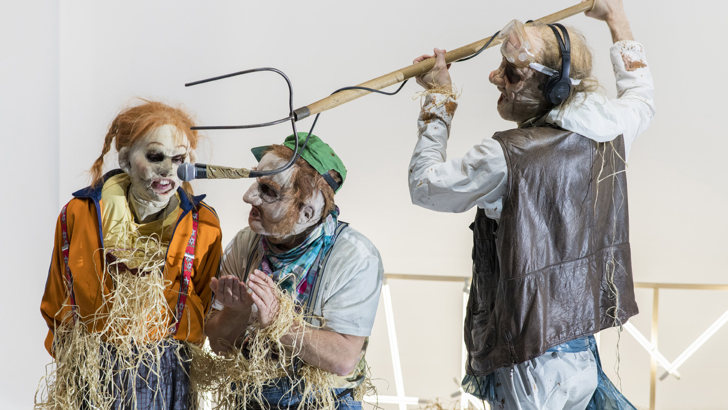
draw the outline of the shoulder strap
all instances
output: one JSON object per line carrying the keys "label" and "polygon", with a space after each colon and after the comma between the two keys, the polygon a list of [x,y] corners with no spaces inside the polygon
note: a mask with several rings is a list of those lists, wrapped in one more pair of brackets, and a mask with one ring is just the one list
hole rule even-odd
{"label": "shoulder strap", "polygon": [[184,254],[183,271],[183,275],[180,286],[178,302],[177,303],[175,316],[176,320],[171,330],[173,334],[176,334],[182,319],[182,316],[188,295],[188,291],[193,269],[193,264],[195,256],[195,251],[198,228],[198,222],[199,216],[198,212],[195,208],[192,212],[192,231]]}
{"label": "shoulder strap", "polygon": [[75,299],[73,287],[73,279],[69,265],[69,238],[67,224],[67,211],[68,203],[62,208],[61,215],[61,224],[63,245],[61,249],[64,261],[65,276],[68,294],[69,294],[69,301],[72,309],[74,322],[75,322],[78,314]]}
{"label": "shoulder strap", "polygon": [[[312,291],[308,298],[304,311],[312,313],[315,306],[315,301],[319,292],[322,281],[321,278],[323,276],[325,268],[332,250],[339,235],[343,230],[347,228],[349,224],[338,220],[334,236],[332,245],[323,257],[319,257],[317,261],[319,264],[318,274],[316,276]],[[313,315],[306,315],[306,319],[310,324],[313,319]]]}
{"label": "shoulder strap", "polygon": [[242,281],[246,284],[249,274],[253,268],[253,264],[256,259],[256,255],[260,255],[260,241],[262,240],[262,236],[258,234],[254,234],[253,238],[249,243],[249,250],[246,261],[246,266],[243,275]]}
{"label": "shoulder strap", "polygon": [[[341,221],[337,221],[337,226],[333,239],[334,243],[332,245],[323,257],[319,257],[315,263],[319,263],[319,270],[314,283],[313,288],[306,302],[304,312],[311,313],[304,316],[306,321],[311,324],[314,319],[313,310],[315,306],[315,301],[318,295],[324,270],[332,250],[339,235],[349,224]],[[292,362],[293,374],[298,374],[303,362],[300,357],[296,357]]]}

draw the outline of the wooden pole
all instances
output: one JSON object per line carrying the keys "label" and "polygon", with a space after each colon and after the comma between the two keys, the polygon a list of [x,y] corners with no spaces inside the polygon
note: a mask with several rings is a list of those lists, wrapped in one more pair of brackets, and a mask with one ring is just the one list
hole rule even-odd
{"label": "wooden pole", "polygon": [[[429,72],[435,64],[435,59],[431,58],[360,84],[357,86],[378,90],[382,89],[403,81]],[[336,107],[370,93],[364,90],[345,90],[308,105],[295,110],[294,114],[297,121]],[[588,0],[541,18],[535,21],[549,24],[557,22],[566,18],[592,9],[597,0]],[[474,54],[484,46],[490,39],[490,37],[447,52],[445,56],[448,63],[456,61]],[[500,44],[500,40],[494,38],[488,48]]]}

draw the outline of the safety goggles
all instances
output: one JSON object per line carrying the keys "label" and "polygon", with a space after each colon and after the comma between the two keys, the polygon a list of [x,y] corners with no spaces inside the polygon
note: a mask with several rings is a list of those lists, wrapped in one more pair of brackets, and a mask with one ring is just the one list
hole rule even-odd
{"label": "safety goggles", "polygon": [[535,57],[532,44],[529,40],[524,24],[518,20],[512,20],[499,32],[498,39],[502,42],[501,50],[501,54],[505,57],[508,62],[517,67],[522,68],[527,66],[535,61]]}
{"label": "safety goggles", "polygon": [[[536,56],[533,49],[533,45],[528,36],[524,24],[518,20],[513,20],[502,29],[498,35],[498,39],[502,42],[501,53],[506,60],[514,66],[520,68],[529,67],[550,77],[560,74],[555,70],[535,62]],[[570,79],[573,86],[579,84],[581,80]]]}

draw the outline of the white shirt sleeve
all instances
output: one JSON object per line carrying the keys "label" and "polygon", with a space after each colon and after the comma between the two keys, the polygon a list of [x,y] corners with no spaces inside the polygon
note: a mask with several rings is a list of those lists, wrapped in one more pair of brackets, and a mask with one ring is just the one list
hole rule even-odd
{"label": "white shirt sleeve", "polygon": [[351,227],[347,227],[338,237],[331,251],[332,252],[324,268],[320,300],[316,300],[315,313],[324,318],[323,328],[337,333],[358,336],[369,336],[374,323],[380,295],[384,270],[379,252],[369,240]]}
{"label": "white shirt sleeve", "polygon": [[634,41],[621,41],[611,45],[610,55],[616,80],[617,98],[610,100],[598,93],[586,93],[577,97],[567,106],[552,110],[547,117],[547,121],[567,130],[575,132],[598,142],[610,141],[620,135],[624,135],[625,149],[628,158],[632,144],[638,135],[645,131],[655,115],[654,98],[654,85],[642,45]]}
{"label": "white shirt sleeve", "polygon": [[409,185],[412,203],[433,210],[447,212],[464,212],[477,205],[485,210],[486,214],[492,218],[499,218],[507,179],[507,168],[502,148],[498,142],[489,137],[469,150],[463,158],[447,159],[446,149],[450,126],[457,104],[452,98],[441,94],[434,93],[427,96],[418,121],[419,138],[412,156],[409,169]]}
{"label": "white shirt sleeve", "polygon": [[627,153],[629,156],[629,148],[636,137],[646,130],[655,115],[653,78],[649,69],[643,47],[640,43],[633,41],[621,41],[614,44],[610,49],[610,53],[615,75],[618,99],[611,101],[624,121],[624,136]]}

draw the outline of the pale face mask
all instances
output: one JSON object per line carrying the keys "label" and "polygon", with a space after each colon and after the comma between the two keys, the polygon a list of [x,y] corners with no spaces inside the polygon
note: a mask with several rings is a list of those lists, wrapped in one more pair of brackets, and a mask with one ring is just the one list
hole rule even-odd
{"label": "pale face mask", "polygon": [[[518,20],[513,20],[500,31],[498,37],[502,42],[501,49],[501,53],[507,62],[518,68],[522,68],[529,67],[548,76],[554,76],[560,73],[555,70],[535,62],[536,58],[536,52],[534,43],[529,37],[525,25]],[[581,80],[570,79],[573,86],[579,84]]]}
{"label": "pale face mask", "polygon": [[[258,178],[244,195],[243,200],[252,206],[248,221],[250,229],[259,234],[272,237],[278,241],[283,242],[290,238],[303,232],[320,221],[325,203],[322,192],[318,190],[309,198],[305,202],[303,207],[299,210],[295,209],[295,199],[288,193],[292,175],[297,166],[297,164],[287,170],[271,176]],[[285,165],[288,161],[270,153],[264,155],[256,170],[272,170]]]}
{"label": "pale face mask", "polygon": [[188,160],[190,151],[189,140],[172,125],[164,125],[154,129],[133,144],[129,149],[123,148],[119,156],[121,168],[130,176],[132,193],[135,199],[141,203],[157,208],[165,206],[181,184],[181,180],[177,177],[177,167]]}
{"label": "pale face mask", "polygon": [[528,36],[524,24],[518,20],[512,20],[499,32],[498,39],[502,41],[501,49],[501,53],[506,59],[510,63],[520,68],[525,67],[534,62],[536,57],[533,49],[533,45]]}

